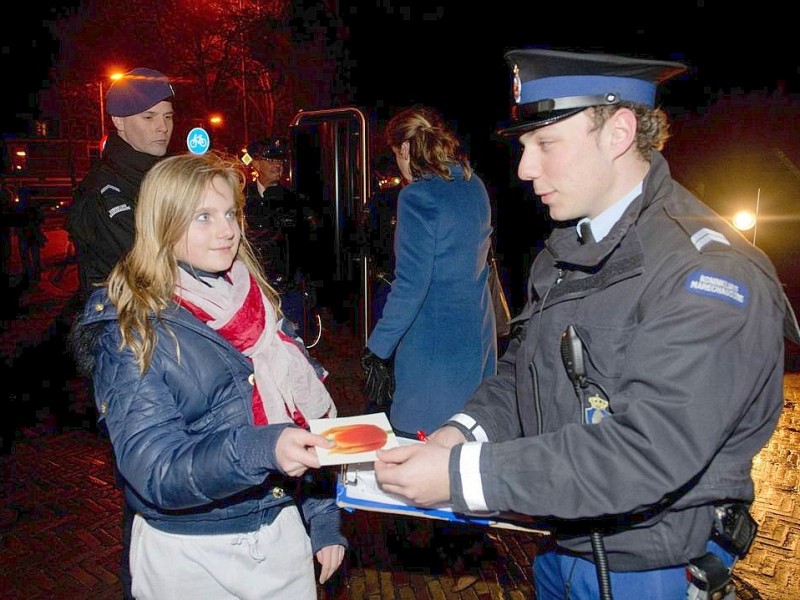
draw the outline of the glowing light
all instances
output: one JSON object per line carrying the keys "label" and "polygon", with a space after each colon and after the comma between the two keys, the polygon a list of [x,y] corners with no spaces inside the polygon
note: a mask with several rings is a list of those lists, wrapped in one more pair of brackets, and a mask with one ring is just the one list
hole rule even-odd
{"label": "glowing light", "polygon": [[747,210],[742,210],[735,214],[732,219],[732,223],[738,230],[746,231],[754,228],[758,219],[754,212]]}

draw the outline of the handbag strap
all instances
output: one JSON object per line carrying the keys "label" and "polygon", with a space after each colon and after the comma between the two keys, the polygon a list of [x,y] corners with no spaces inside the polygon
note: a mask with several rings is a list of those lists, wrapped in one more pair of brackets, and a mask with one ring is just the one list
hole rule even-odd
{"label": "handbag strap", "polygon": [[496,255],[496,251],[497,217],[495,204],[492,198],[490,196],[490,226],[491,224],[490,245],[487,257],[488,262],[497,262]]}

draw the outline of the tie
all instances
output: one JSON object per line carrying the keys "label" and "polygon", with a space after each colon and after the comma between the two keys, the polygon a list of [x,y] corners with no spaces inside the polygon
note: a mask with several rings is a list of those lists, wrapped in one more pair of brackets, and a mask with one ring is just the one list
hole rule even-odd
{"label": "tie", "polygon": [[595,242],[591,228],[589,220],[580,223],[580,240],[582,245],[591,244]]}

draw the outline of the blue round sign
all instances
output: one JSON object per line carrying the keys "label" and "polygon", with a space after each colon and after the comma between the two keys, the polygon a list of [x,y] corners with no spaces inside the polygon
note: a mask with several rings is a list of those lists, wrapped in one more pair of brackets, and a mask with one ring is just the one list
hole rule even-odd
{"label": "blue round sign", "polygon": [[204,154],[210,147],[210,138],[206,130],[200,127],[196,127],[191,130],[187,136],[187,146],[189,151],[194,154]]}

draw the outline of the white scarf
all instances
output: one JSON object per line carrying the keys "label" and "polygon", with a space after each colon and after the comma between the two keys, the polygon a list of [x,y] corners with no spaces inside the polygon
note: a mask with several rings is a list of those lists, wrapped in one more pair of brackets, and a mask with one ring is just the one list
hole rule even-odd
{"label": "white scarf", "polygon": [[[309,418],[337,417],[336,407],[326,388],[315,372],[305,353],[305,349],[279,329],[276,312],[242,262],[237,259],[225,277],[195,277],[181,268],[175,293],[178,301],[209,326],[217,331],[253,362],[255,377],[254,400],[260,397],[267,423],[293,422],[305,427]],[[254,402],[254,419],[259,425],[259,406]]]}

